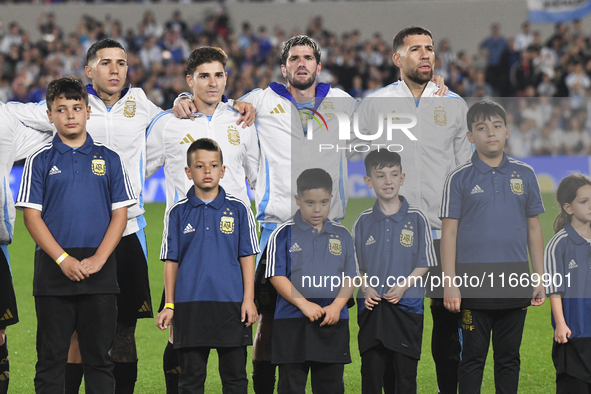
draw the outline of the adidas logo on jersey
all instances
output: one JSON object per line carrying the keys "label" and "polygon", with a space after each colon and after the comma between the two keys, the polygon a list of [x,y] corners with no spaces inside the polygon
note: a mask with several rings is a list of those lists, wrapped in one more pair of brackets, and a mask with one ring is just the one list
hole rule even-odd
{"label": "adidas logo on jersey", "polygon": [[293,253],[296,252],[302,251],[301,247],[296,243],[295,242],[289,250],[289,252]]}
{"label": "adidas logo on jersey", "polygon": [[574,260],[573,258],[569,263],[568,267],[569,269],[573,269],[578,267],[578,265]]}
{"label": "adidas logo on jersey", "polygon": [[282,108],[281,104],[278,104],[274,109],[270,111],[270,114],[277,114],[286,113],[284,109]]}
{"label": "adidas logo on jersey", "polygon": [[8,309],[7,309],[3,316],[0,319],[0,321],[4,321],[13,318],[13,316],[10,310]]}
{"label": "adidas logo on jersey", "polygon": [[471,194],[473,194],[484,193],[484,192],[480,186],[478,185],[477,185],[472,189]]}
{"label": "adidas logo on jersey", "polygon": [[186,234],[197,231],[195,229],[195,227],[194,229],[190,223],[188,223],[183,232],[183,234]]}
{"label": "adidas logo on jersey", "polygon": [[187,134],[180,143],[181,144],[190,144],[195,141],[191,135],[189,134]]}
{"label": "adidas logo on jersey", "polygon": [[138,311],[139,312],[149,312],[150,310],[151,309],[149,304],[145,301],[142,306]]}
{"label": "adidas logo on jersey", "polygon": [[57,166],[54,166],[50,169],[49,176],[61,173],[61,170],[58,169]]}
{"label": "adidas logo on jersey", "polygon": [[371,234],[369,238],[366,242],[365,245],[368,246],[373,244],[377,242],[376,241]]}

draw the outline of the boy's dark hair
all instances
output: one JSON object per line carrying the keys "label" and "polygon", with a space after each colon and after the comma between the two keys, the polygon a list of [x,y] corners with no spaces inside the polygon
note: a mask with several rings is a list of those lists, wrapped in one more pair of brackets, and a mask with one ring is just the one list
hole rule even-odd
{"label": "boy's dark hair", "polygon": [[579,188],[587,185],[591,185],[591,178],[581,174],[571,174],[563,179],[560,183],[557,189],[556,196],[560,208],[560,212],[554,222],[554,230],[556,234],[559,231],[571,220],[571,216],[564,209],[564,203],[572,204],[576,197]]}
{"label": "boy's dark hair", "polygon": [[484,100],[476,103],[471,106],[467,114],[467,122],[468,130],[472,133],[472,123],[482,120],[489,120],[493,117],[497,116],[503,119],[506,126],[506,114],[505,110],[499,103],[492,101],[488,100]]}
{"label": "boy's dark hair", "polygon": [[289,55],[289,51],[295,46],[307,46],[312,48],[317,64],[321,64],[321,52],[320,48],[316,42],[311,38],[305,35],[299,35],[291,38],[285,42],[280,56],[281,64],[286,66],[286,62]]}
{"label": "boy's dark hair", "polygon": [[429,30],[422,27],[416,26],[410,26],[403,29],[397,33],[393,40],[393,48],[394,52],[397,52],[399,48],[403,46],[405,38],[409,36],[418,35],[427,35],[433,40],[432,34]]}
{"label": "boy's dark hair", "polygon": [[86,64],[89,65],[96,57],[99,50],[107,48],[118,48],[122,49],[127,57],[127,53],[125,49],[122,44],[115,40],[109,38],[105,38],[96,42],[88,49],[86,57]]}
{"label": "boy's dark hair", "polygon": [[46,103],[47,107],[51,112],[51,107],[54,100],[57,98],[63,97],[69,100],[84,100],[86,107],[89,103],[88,94],[86,89],[81,80],[75,77],[62,77],[64,78],[57,79],[50,82],[47,88],[46,95]]}
{"label": "boy's dark hair", "polygon": [[198,66],[205,63],[211,63],[216,61],[220,62],[223,66],[225,68],[228,58],[226,54],[221,48],[215,47],[202,47],[192,51],[186,62],[186,75],[192,76]]}
{"label": "boy's dark hair", "polygon": [[393,167],[397,165],[400,167],[400,171],[402,171],[401,158],[399,154],[395,152],[391,152],[387,150],[374,150],[369,153],[364,160],[366,171],[367,177],[371,176],[371,171],[374,167],[378,170],[385,167]]}
{"label": "boy's dark hair", "polygon": [[223,156],[222,151],[220,147],[217,142],[209,138],[200,138],[191,144],[187,151],[187,166],[190,167],[191,165],[191,157],[194,152],[198,150],[204,150],[209,151],[218,152],[220,156],[220,161],[223,166]]}
{"label": "boy's dark hair", "polygon": [[332,188],[333,182],[331,176],[325,170],[318,168],[314,168],[312,169],[308,169],[302,172],[297,179],[297,194],[300,195],[304,192],[308,190],[315,189],[323,189],[332,194]]}

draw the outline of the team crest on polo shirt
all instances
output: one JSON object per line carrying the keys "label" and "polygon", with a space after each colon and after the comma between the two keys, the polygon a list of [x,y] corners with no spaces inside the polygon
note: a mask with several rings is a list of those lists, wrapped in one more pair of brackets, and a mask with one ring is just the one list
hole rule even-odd
{"label": "team crest on polo shirt", "polygon": [[[335,110],[334,104],[327,98],[325,98],[322,103],[321,106],[323,111],[331,110]],[[324,116],[329,117],[333,117],[336,115],[333,113],[329,113],[325,112],[324,115]]]}
{"label": "team crest on polo shirt", "polygon": [[436,125],[441,126],[446,126],[447,124],[447,115],[445,109],[441,106],[437,106],[434,112],[434,121]]}
{"label": "team crest on polo shirt", "polygon": [[514,194],[518,195],[522,195],[523,193],[523,184],[522,179],[521,179],[519,174],[515,171],[514,170],[511,176],[510,183],[511,190]]}
{"label": "team crest on polo shirt", "polygon": [[92,162],[92,173],[99,176],[104,176],[106,173],[106,164],[104,159],[98,153],[94,155]]}
{"label": "team crest on polo shirt", "polygon": [[411,222],[409,221],[408,223],[404,225],[404,229],[402,229],[400,237],[400,242],[403,246],[407,247],[411,247],[413,245],[414,235],[413,227]]}
{"label": "team crest on polo shirt", "polygon": [[135,99],[131,95],[128,100],[125,102],[124,107],[124,112],[123,112],[125,117],[130,118],[134,117],[136,112],[136,103]]}
{"label": "team crest on polo shirt", "polygon": [[239,133],[235,127],[231,126],[229,126],[227,130],[229,143],[233,145],[239,145],[240,143],[240,137]]}
{"label": "team crest on polo shirt", "polygon": [[232,234],[234,231],[234,221],[233,212],[228,208],[226,208],[220,221],[220,231],[225,234]]}
{"label": "team crest on polo shirt", "polygon": [[331,233],[331,237],[329,240],[329,249],[330,253],[336,256],[340,256],[342,253],[342,246],[341,241],[342,240],[338,239],[338,235],[334,235],[334,237]]}

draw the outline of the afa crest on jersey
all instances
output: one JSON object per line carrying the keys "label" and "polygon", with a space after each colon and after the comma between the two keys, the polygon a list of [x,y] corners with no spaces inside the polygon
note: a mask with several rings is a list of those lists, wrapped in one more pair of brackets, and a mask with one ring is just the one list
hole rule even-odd
{"label": "afa crest on jersey", "polygon": [[229,126],[227,130],[229,143],[233,145],[239,145],[240,143],[240,137],[239,133],[235,127],[231,126]]}
{"label": "afa crest on jersey", "polygon": [[342,253],[342,247],[341,240],[339,240],[337,235],[336,238],[332,238],[333,237],[332,234],[330,239],[329,240],[329,249],[330,253],[336,256],[340,256]]}
{"label": "afa crest on jersey", "polygon": [[124,106],[124,110],[123,113],[125,117],[130,118],[134,117],[136,112],[136,107],[137,105],[135,100],[132,96],[125,102]]}
{"label": "afa crest on jersey", "polygon": [[441,106],[437,106],[434,112],[434,121],[436,125],[441,126],[446,126],[447,124],[447,115],[445,109]]}
{"label": "afa crest on jersey", "polygon": [[414,237],[414,233],[412,223],[409,221],[406,225],[405,223],[404,229],[402,229],[400,237],[400,244],[406,247],[410,247],[413,245]]}
{"label": "afa crest on jersey", "polygon": [[93,158],[91,166],[92,166],[92,173],[98,176],[104,176],[106,173],[106,164],[102,156],[96,154]]}
{"label": "afa crest on jersey", "polygon": [[[334,104],[327,98],[326,98],[322,101],[321,108],[323,112],[329,110],[335,110]],[[334,117],[335,115],[334,113],[326,112],[323,114],[327,117]]]}
{"label": "afa crest on jersey", "polygon": [[519,174],[515,171],[514,170],[511,176],[510,183],[511,190],[514,194],[518,195],[522,195],[523,193],[523,182]]}
{"label": "afa crest on jersey", "polygon": [[233,213],[228,207],[224,212],[223,216],[221,217],[220,224],[220,231],[225,234],[232,234],[234,231],[234,220]]}

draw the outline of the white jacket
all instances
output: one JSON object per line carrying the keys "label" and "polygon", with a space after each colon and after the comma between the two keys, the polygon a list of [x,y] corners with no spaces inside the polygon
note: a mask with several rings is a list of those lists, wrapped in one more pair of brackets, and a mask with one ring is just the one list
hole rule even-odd
{"label": "white jacket", "polygon": [[[162,110],[150,101],[141,88],[128,88],[123,90],[121,98],[108,110],[91,85],[87,85],[91,110],[90,118],[87,123],[87,130],[95,141],[99,142],[112,149],[121,156],[132,183],[134,193],[139,199],[139,203],[128,208],[128,219],[126,228],[123,235],[128,235],[136,232],[145,227],[146,223],[143,214],[143,193],[146,156],[146,130],[150,123]],[[26,125],[38,130],[49,131],[55,131],[46,114],[47,107],[45,101],[26,104],[12,102],[7,104],[10,112]]]}
{"label": "white jacket", "polygon": [[9,184],[9,176],[14,162],[25,158],[52,140],[52,133],[44,133],[27,127],[22,124],[8,112],[5,104],[0,103],[0,212],[0,244],[7,244],[11,243],[14,229],[15,217],[15,210],[14,201]]}
{"label": "white jacket", "polygon": [[[470,159],[472,152],[471,145],[466,136],[468,130],[466,121],[467,105],[461,97],[451,92],[441,97],[434,95],[438,87],[432,82],[428,82],[417,105],[405,81],[398,81],[379,90],[364,99],[358,109],[360,131],[364,134],[374,134],[378,129],[378,113],[382,113],[384,132],[379,140],[370,142],[388,145],[395,144],[402,145],[403,149],[400,153],[402,161],[402,170],[406,175],[400,194],[426,214],[433,230],[436,230],[436,238],[440,238],[441,222],[438,216],[438,212],[446,174],[452,169]],[[393,112],[397,114],[404,113],[414,115],[417,119],[417,124],[408,130],[418,139],[414,142],[400,130],[393,130],[391,142],[387,140],[385,116]],[[398,118],[392,123],[410,123],[409,119]]]}
{"label": "white jacket", "polygon": [[186,119],[179,119],[170,111],[166,111],[157,116],[148,128],[147,135],[147,154],[146,177],[150,177],[160,168],[164,166],[166,185],[166,195],[167,211],[179,200],[185,198],[187,192],[194,183],[186,177],[185,168],[187,164],[186,153],[191,143],[200,138],[209,138],[214,140],[221,146],[225,168],[225,176],[219,183],[228,193],[237,197],[250,206],[245,183],[246,176],[252,186],[255,187],[259,161],[259,150],[255,126],[244,128],[236,123],[241,115],[221,101],[216,108],[210,122],[205,114],[198,113],[194,120]]}
{"label": "white jacket", "polygon": [[[346,151],[327,150],[319,151],[320,144],[338,144],[338,122],[336,117],[331,111],[340,111],[352,116],[358,102],[342,90],[331,88],[329,84],[317,83],[315,109],[322,117],[316,115],[316,119],[308,119],[308,130],[312,121],[314,125],[313,140],[308,139],[304,134],[299,113],[291,100],[291,96],[284,85],[274,82],[264,90],[256,89],[239,99],[248,102],[254,106],[257,115],[255,122],[260,147],[261,157],[255,196],[257,208],[257,220],[262,223],[277,224],[287,222],[297,210],[294,197],[296,193],[296,180],[302,171],[311,168],[323,168],[331,175],[333,182],[331,209],[328,217],[333,220],[343,219],[348,196],[347,167]],[[317,123],[323,124],[321,129]]]}

